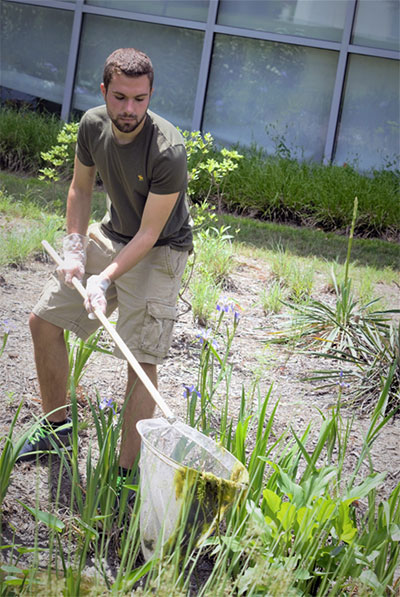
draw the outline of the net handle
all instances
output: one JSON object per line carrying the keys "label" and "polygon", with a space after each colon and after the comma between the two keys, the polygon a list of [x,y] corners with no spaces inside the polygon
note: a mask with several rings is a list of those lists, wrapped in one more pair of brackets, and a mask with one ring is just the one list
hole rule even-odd
{"label": "net handle", "polygon": [[[115,328],[109,321],[102,311],[95,307],[94,313],[104,327],[110,335],[130,365],[144,385],[153,399],[169,422],[173,422],[177,419],[174,414],[168,406],[163,398],[143,369]],[[58,266],[62,263],[62,259],[53,248],[46,240],[42,240],[42,245],[46,251]],[[73,286],[85,300],[87,295],[86,290],[77,278],[73,276],[72,281]]]}

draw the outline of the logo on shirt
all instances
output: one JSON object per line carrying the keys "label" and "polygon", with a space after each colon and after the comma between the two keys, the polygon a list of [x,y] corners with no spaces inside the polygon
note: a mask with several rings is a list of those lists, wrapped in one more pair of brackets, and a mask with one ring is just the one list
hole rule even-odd
{"label": "logo on shirt", "polygon": [[137,175],[139,181],[143,181],[144,179],[144,177],[140,174]]}

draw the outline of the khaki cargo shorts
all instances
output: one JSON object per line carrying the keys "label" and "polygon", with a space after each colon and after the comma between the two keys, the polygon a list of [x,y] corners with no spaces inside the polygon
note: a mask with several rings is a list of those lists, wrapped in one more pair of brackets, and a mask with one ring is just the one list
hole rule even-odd
{"label": "khaki cargo shorts", "polygon": [[[107,318],[118,307],[117,331],[128,346],[138,361],[142,363],[159,364],[166,356],[171,343],[174,323],[176,319],[176,304],[182,278],[189,252],[176,251],[167,246],[160,246],[152,249],[136,266],[113,282],[107,291]],[[89,319],[80,294],[73,288],[67,286],[54,274],[47,283],[33,311],[39,317],[59,327],[72,331],[79,337],[85,340],[100,327],[100,321]],[[90,275],[100,273],[115,257],[124,245],[108,239],[102,232],[98,223],[89,226],[86,271],[83,286]],[[113,353],[120,358],[124,358],[117,346]]]}

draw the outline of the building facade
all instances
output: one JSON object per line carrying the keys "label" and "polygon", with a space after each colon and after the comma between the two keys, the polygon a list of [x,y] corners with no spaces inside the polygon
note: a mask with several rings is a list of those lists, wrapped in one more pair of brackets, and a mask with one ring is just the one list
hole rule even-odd
{"label": "building facade", "polygon": [[399,149],[399,42],[400,4],[398,0],[1,0],[1,99],[28,98],[33,104],[39,100],[50,102],[65,120],[103,101],[99,87],[105,58],[117,47],[138,47],[150,56],[156,70],[151,108],[183,129],[209,131],[218,143],[229,146],[237,143],[247,146],[254,144],[271,152],[277,150],[294,157],[328,163],[352,163],[360,170],[398,166]]}

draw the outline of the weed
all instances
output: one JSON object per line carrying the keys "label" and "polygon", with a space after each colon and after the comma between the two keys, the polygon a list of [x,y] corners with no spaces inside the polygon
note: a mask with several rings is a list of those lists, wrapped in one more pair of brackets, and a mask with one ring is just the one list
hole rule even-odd
{"label": "weed", "polygon": [[280,282],[275,279],[270,286],[266,288],[263,288],[259,295],[259,302],[265,314],[272,313],[276,314],[280,312],[283,306],[283,302],[287,297],[287,290],[283,288]]}
{"label": "weed", "polygon": [[64,332],[64,336],[66,344],[69,364],[69,375],[68,388],[72,383],[74,388],[77,388],[84,373],[87,362],[93,352],[99,352],[111,355],[112,351],[101,345],[102,329],[99,329],[88,338],[86,342],[78,338],[72,338],[70,331],[66,330]]}
{"label": "weed", "polygon": [[206,270],[213,280],[215,284],[223,284],[227,281],[228,277],[234,266],[234,262],[233,247],[231,241],[233,237],[229,232],[229,227],[221,226],[220,228],[210,227],[200,231],[195,239],[195,249],[197,262],[197,266]]}

